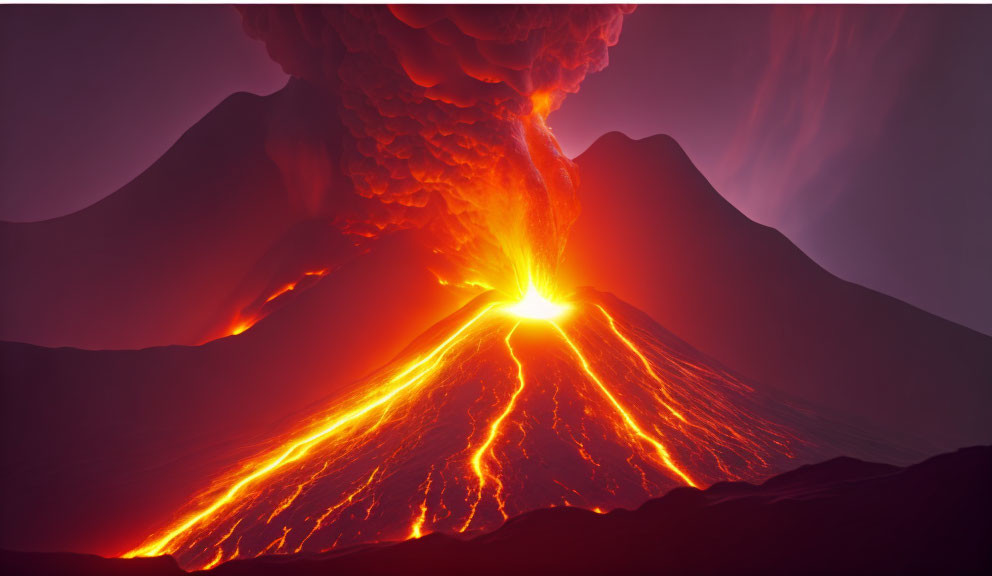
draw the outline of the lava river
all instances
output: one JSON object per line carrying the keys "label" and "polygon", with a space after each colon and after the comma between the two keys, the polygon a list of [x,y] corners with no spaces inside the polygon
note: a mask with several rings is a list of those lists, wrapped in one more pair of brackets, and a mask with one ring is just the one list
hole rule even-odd
{"label": "lava river", "polygon": [[586,289],[572,296],[560,309],[520,308],[501,300],[492,292],[482,295],[420,337],[391,364],[328,403],[326,410],[279,438],[257,456],[216,479],[166,526],[127,556],[171,554],[187,569],[210,567],[227,560],[269,554],[322,551],[353,544],[410,538],[436,531],[470,534],[495,528],[507,518],[531,509],[573,505],[597,511],[636,506],[677,486],[705,486],[721,480],[754,480],[780,470],[810,446],[794,431],[799,411],[762,395],[698,353],[639,312],[611,296]]}

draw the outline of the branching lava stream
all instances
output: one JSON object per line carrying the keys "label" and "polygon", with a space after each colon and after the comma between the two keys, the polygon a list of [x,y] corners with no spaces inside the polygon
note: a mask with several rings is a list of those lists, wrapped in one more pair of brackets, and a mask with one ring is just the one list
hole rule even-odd
{"label": "branching lava stream", "polygon": [[437,325],[383,371],[331,403],[328,410],[217,481],[170,524],[126,556],[174,555],[184,568],[206,568],[236,557],[324,550],[358,543],[419,537],[430,532],[471,533],[496,528],[507,518],[531,509],[565,505],[600,510],[635,506],[680,485],[704,486],[716,481],[759,478],[776,470],[803,446],[768,401],[730,374],[711,365],[658,326],[625,311],[625,304],[587,289],[563,304],[525,298],[517,303],[500,301],[494,292],[478,297],[453,317]]}

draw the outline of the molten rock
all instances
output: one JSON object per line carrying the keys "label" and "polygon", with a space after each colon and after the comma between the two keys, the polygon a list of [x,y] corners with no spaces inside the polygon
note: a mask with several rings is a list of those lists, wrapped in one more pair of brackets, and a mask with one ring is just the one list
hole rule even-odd
{"label": "molten rock", "polygon": [[172,554],[186,568],[199,568],[236,558],[267,554],[322,551],[353,544],[417,537],[430,532],[462,533],[494,529],[507,518],[529,510],[558,506],[578,506],[601,511],[638,505],[679,485],[704,486],[723,480],[756,480],[820,454],[797,433],[800,426],[805,440],[812,436],[801,412],[769,398],[711,362],[635,310],[612,297],[586,289],[551,319],[526,318],[513,311],[520,304],[498,301],[493,293],[481,296],[419,338],[391,364],[347,394],[329,401],[327,409],[270,445],[263,453],[218,479],[167,527],[130,555]]}

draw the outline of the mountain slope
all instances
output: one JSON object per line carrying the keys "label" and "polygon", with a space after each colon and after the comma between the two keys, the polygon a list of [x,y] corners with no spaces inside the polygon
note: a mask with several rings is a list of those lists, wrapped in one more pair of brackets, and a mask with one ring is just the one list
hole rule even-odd
{"label": "mountain slope", "polygon": [[186,132],[161,158],[126,186],[86,209],[53,220],[29,223],[0,223],[0,340],[92,349],[132,349],[171,344],[193,345],[231,333],[242,310],[256,307],[282,286],[299,280],[307,272],[335,269],[357,255],[353,240],[342,237],[330,223],[334,209],[332,200],[350,192],[350,185],[330,168],[335,161],[341,129],[319,90],[296,80],[267,98],[239,92],[227,98]]}
{"label": "mountain slope", "polygon": [[617,294],[699,349],[754,380],[808,400],[828,413],[845,413],[906,442],[932,450],[992,441],[992,420],[986,417],[992,402],[992,338],[934,316],[895,299],[842,280],[823,270],[778,232],[748,220],[713,189],[671,137],[657,136],[635,141],[617,132],[604,135],[576,160],[580,170],[583,211],[569,238],[566,273],[577,283],[591,283]]}
{"label": "mountain slope", "polygon": [[75,214],[37,223],[0,223],[0,264],[4,281],[0,287],[0,301],[4,319],[0,326],[0,339],[92,348],[135,348],[164,343],[195,343],[191,337],[201,326],[206,310],[218,306],[226,295],[223,279],[242,276],[251,261],[292,223],[277,168],[264,156],[265,98],[237,93],[224,101],[188,132],[160,160],[118,192]]}

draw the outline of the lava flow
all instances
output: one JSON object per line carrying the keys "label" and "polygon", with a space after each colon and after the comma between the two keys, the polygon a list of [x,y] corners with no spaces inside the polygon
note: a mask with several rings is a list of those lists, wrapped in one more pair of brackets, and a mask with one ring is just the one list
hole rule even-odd
{"label": "lava flow", "polygon": [[672,335],[615,298],[586,289],[565,302],[552,303],[533,290],[518,302],[501,301],[494,292],[485,294],[430,330],[381,372],[330,403],[326,411],[214,483],[166,528],[126,555],[133,556],[172,554],[186,568],[203,568],[238,557],[325,550],[352,544],[417,537],[435,531],[462,533],[487,530],[524,511],[551,506],[578,506],[599,510],[634,506],[679,485],[704,486],[716,481],[760,478],[778,469],[805,446],[790,430],[788,408],[770,402],[731,374],[712,365]]}

